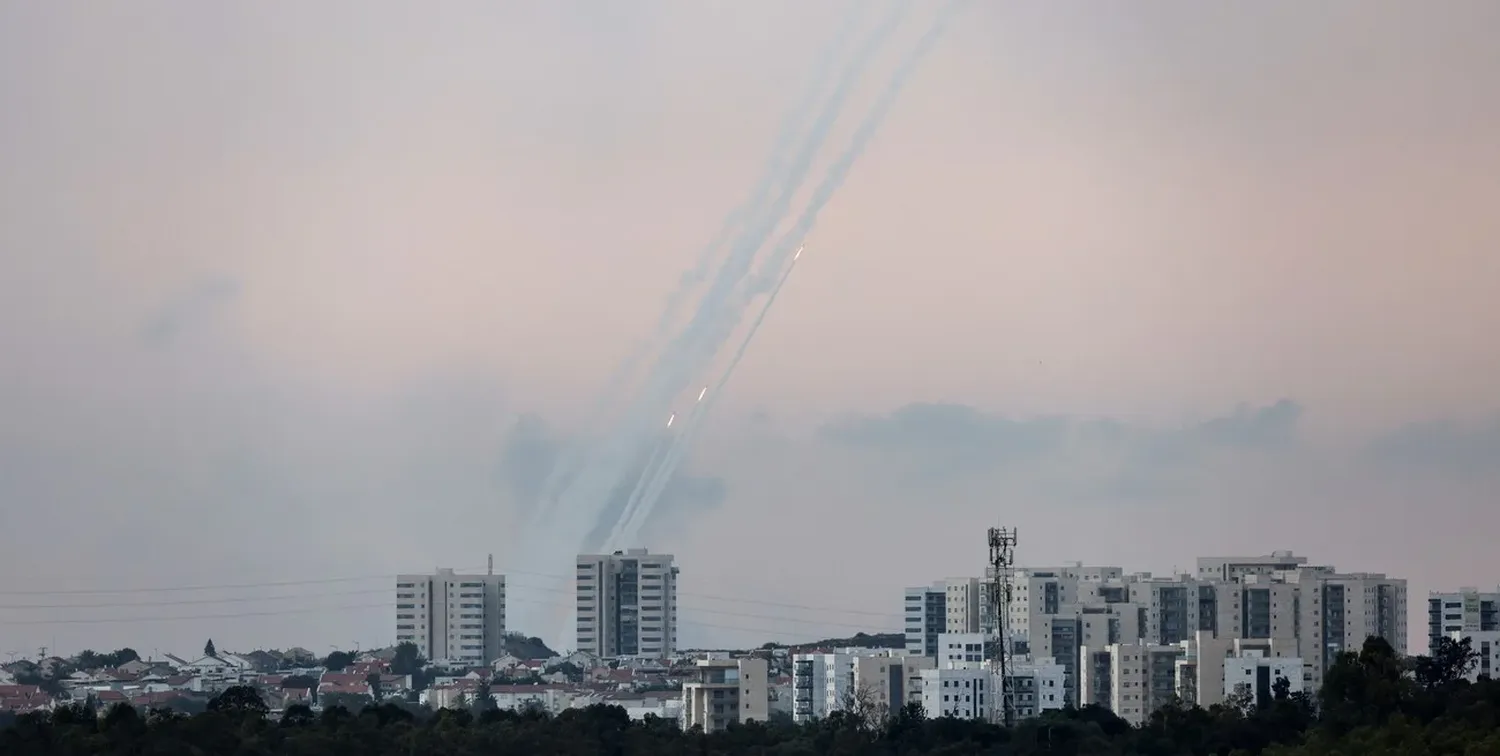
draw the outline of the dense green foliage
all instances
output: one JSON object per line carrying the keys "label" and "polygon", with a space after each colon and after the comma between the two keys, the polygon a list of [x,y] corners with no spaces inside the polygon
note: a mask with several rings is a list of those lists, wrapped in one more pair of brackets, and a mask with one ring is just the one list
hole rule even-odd
{"label": "dense green foliage", "polygon": [[632,723],[622,708],[603,706],[572,710],[558,716],[494,710],[490,700],[470,711],[427,712],[391,704],[354,714],[337,707],[318,714],[298,704],[278,718],[268,717],[258,695],[249,688],[230,689],[196,717],[115,707],[101,717],[85,706],[62,708],[48,715],[31,714],[0,723],[0,753],[17,756],[33,754],[282,754],[374,756],[382,754],[593,754],[658,756],[724,754],[803,755],[960,754],[1238,754],[1382,756],[1500,754],[1500,684],[1485,678],[1473,684],[1461,679],[1475,662],[1467,644],[1445,643],[1430,657],[1401,660],[1384,641],[1372,638],[1358,654],[1345,654],[1329,671],[1318,699],[1289,694],[1285,683],[1260,703],[1210,708],[1169,707],[1157,712],[1144,727],[1134,728],[1098,707],[1056,712],[1009,729],[976,722],[926,718],[913,706],[881,721],[840,713],[808,726],[753,723],[711,735],[680,731],[673,723],[652,719]]}

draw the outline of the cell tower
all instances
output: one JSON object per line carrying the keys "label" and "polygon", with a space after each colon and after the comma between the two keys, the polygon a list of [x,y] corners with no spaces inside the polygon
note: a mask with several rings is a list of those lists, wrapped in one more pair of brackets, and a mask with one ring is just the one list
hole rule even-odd
{"label": "cell tower", "polygon": [[1013,654],[1009,621],[1009,608],[1012,597],[1012,578],[1014,570],[1014,554],[1017,541],[1017,531],[1012,528],[990,528],[988,532],[990,582],[988,586],[990,609],[994,614],[993,625],[996,636],[991,653],[991,661],[998,673],[1002,723],[1007,727],[1013,726],[1015,718],[1014,695],[1012,690]]}

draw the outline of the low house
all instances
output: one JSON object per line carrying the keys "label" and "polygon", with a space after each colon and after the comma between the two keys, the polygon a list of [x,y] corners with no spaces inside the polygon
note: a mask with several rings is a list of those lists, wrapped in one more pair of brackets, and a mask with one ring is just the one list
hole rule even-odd
{"label": "low house", "polygon": [[136,675],[144,675],[151,671],[154,665],[152,662],[139,659],[135,659],[131,661],[121,665],[117,669],[118,671]]}
{"label": "low house", "polygon": [[50,695],[41,690],[40,686],[32,685],[5,684],[0,686],[0,711],[19,713],[47,710],[53,707],[54,701]]}
{"label": "low house", "polygon": [[247,661],[231,655],[220,656],[212,655],[202,657],[179,668],[180,672],[200,678],[204,689],[217,689],[240,684],[254,671]]}

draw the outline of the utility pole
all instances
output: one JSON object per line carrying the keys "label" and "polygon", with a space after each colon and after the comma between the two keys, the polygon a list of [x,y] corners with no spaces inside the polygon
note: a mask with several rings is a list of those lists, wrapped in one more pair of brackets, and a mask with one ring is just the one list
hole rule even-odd
{"label": "utility pole", "polygon": [[990,608],[994,615],[994,626],[997,637],[994,641],[991,653],[991,663],[998,673],[1001,716],[1002,724],[1007,727],[1015,726],[1014,693],[1012,689],[1013,658],[1009,622],[1009,608],[1012,596],[1012,580],[1015,562],[1014,555],[1018,532],[1012,528],[990,528],[988,532],[990,579],[989,587]]}

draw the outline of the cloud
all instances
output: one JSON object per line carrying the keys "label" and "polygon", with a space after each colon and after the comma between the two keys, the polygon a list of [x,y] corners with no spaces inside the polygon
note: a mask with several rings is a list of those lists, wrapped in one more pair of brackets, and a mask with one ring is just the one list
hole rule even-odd
{"label": "cloud", "polygon": [[201,278],[180,292],[149,315],[140,328],[139,334],[142,341],[149,345],[159,347],[169,346],[188,329],[201,322],[212,317],[240,296],[242,285],[237,279],[223,276]]}
{"label": "cloud", "polygon": [[1365,449],[1365,458],[1371,462],[1397,470],[1423,470],[1469,477],[1500,472],[1500,416],[1477,422],[1446,420],[1410,424],[1377,438]]}
{"label": "cloud", "polygon": [[1284,399],[1263,407],[1242,406],[1230,414],[1172,429],[1129,424],[1113,419],[1052,416],[1023,419],[1005,417],[962,404],[912,403],[885,414],[853,414],[833,420],[818,430],[819,438],[845,448],[873,451],[902,462],[899,466],[925,483],[942,476],[979,474],[1023,463],[1033,466],[1062,459],[1117,463],[1124,488],[1151,492],[1150,473],[1162,473],[1201,461],[1207,456],[1230,451],[1274,451],[1295,445],[1302,408],[1296,401]]}

